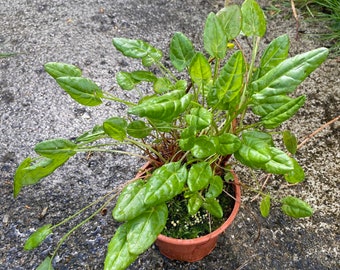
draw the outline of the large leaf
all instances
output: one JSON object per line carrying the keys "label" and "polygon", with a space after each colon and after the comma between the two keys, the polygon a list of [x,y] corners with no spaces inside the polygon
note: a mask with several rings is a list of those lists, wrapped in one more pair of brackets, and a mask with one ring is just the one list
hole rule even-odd
{"label": "large leaf", "polygon": [[63,155],[57,155],[59,156],[53,159],[44,157],[40,157],[34,160],[29,157],[24,160],[19,166],[16,171],[14,177],[14,198],[16,198],[20,191],[22,187],[29,185],[36,184],[40,180],[45,177],[51,174],[56,169],[65,163],[69,158],[69,156]]}
{"label": "large leaf", "polygon": [[224,58],[227,48],[227,37],[225,33],[224,29],[215,14],[211,12],[208,16],[206,20],[204,31],[204,47],[205,49],[210,55],[211,56],[215,58],[220,59]]}
{"label": "large leaf", "polygon": [[119,196],[115,207],[112,212],[113,218],[120,222],[134,219],[136,217],[147,210],[149,208],[145,205],[144,201],[146,190],[144,186],[144,182],[141,180],[137,180],[124,188]]}
{"label": "large leaf", "polygon": [[138,255],[142,253],[150,247],[164,228],[166,224],[168,215],[168,209],[165,203],[156,206],[132,220],[128,222],[129,230],[127,235],[128,249],[130,253]]}
{"label": "large leaf", "polygon": [[114,38],[113,40],[113,44],[117,50],[119,50],[124,55],[129,57],[134,58],[142,59],[142,63],[143,65],[148,67],[155,63],[159,62],[161,60],[162,56],[162,52],[149,44],[147,42],[140,40],[129,39],[123,38]]}
{"label": "large leaf", "polygon": [[125,223],[119,227],[114,236],[111,240],[108,246],[107,252],[104,264],[104,270],[123,270],[127,268],[131,263],[137,259],[138,255],[131,253],[128,248],[127,236],[129,224]]}
{"label": "large leaf", "polygon": [[162,166],[154,171],[151,176],[148,180],[145,186],[145,198],[144,200],[145,204],[150,206],[164,202],[168,201],[178,194],[182,192],[183,188],[188,176],[187,170],[185,166],[181,166],[180,162],[172,162]]}
{"label": "large leaf", "polygon": [[126,120],[122,118],[118,117],[113,117],[104,121],[103,126],[103,128],[106,134],[107,134],[112,138],[119,141],[124,141],[127,135],[127,125],[128,125]]}
{"label": "large leaf", "polygon": [[131,136],[135,138],[143,138],[147,137],[150,133],[152,129],[145,124],[146,123],[140,120],[136,120],[131,122],[130,122],[127,127],[127,133]]}
{"label": "large leaf", "polygon": [[202,107],[197,107],[199,108],[195,108],[191,109],[190,114],[185,115],[185,119],[188,125],[193,127],[198,130],[201,130],[207,127],[211,124],[212,120],[212,113],[206,109]]}
{"label": "large leaf", "polygon": [[208,190],[205,194],[205,198],[215,198],[219,196],[222,193],[223,189],[223,181],[221,177],[217,175],[214,175],[210,181]]}
{"label": "large leaf", "polygon": [[196,53],[190,64],[189,71],[190,76],[193,82],[200,86],[203,84],[207,84],[211,79],[212,74],[211,71],[210,65],[208,61],[205,56],[201,53]]}
{"label": "large leaf", "polygon": [[242,17],[242,32],[247,36],[254,36],[263,37],[266,31],[266,21],[265,16],[263,11],[259,5],[255,0],[245,0],[241,7]]}
{"label": "large leaf", "polygon": [[195,215],[201,207],[203,203],[203,200],[201,194],[198,192],[193,192],[189,198],[188,201],[187,207],[189,215]]}
{"label": "large leaf", "polygon": [[281,208],[284,213],[289,216],[296,218],[310,217],[313,213],[313,209],[311,208],[309,204],[302,200],[292,196],[288,196],[282,199],[282,206]]}
{"label": "large leaf", "polygon": [[192,98],[192,94],[188,94],[179,99],[169,100],[165,100],[158,103],[147,102],[133,107],[129,108],[128,113],[140,116],[141,117],[147,117],[153,119],[168,121],[172,120],[184,111],[189,105]]}
{"label": "large leaf", "polygon": [[205,135],[195,138],[193,147],[191,148],[191,152],[195,158],[205,158],[210,156],[216,153],[215,145],[213,141],[212,140],[213,138],[212,138]]}
{"label": "large leaf", "polygon": [[77,153],[76,152],[77,145],[71,141],[66,139],[50,139],[52,140],[47,140],[39,143],[35,146],[34,150],[40,155],[52,159],[61,156],[70,157]]}
{"label": "large leaf", "polygon": [[81,77],[58,77],[56,80],[60,87],[64,89],[74,100],[83,105],[88,106],[96,106],[102,103],[101,99],[103,96],[102,90],[92,81],[90,79]]}
{"label": "large leaf", "polygon": [[178,32],[176,33],[175,33],[171,41],[170,46],[170,58],[173,65],[178,71],[182,71],[184,68],[188,67],[192,59],[195,54],[195,50],[191,42],[183,33]]}
{"label": "large leaf", "polygon": [[178,141],[180,148],[184,151],[189,151],[194,145],[195,144],[196,130],[193,126],[190,126],[186,128],[181,132],[180,138]]}
{"label": "large leaf", "polygon": [[261,77],[265,74],[270,70],[275,67],[287,58],[290,44],[289,38],[287,34],[285,34],[274,39],[268,46],[265,50],[261,58],[260,63],[259,70],[260,68],[259,77]]}
{"label": "large leaf", "polygon": [[293,99],[285,95],[276,95],[274,96],[269,96],[264,98],[256,99],[256,96],[253,96],[253,100],[252,111],[256,114],[263,117],[279,108],[287,103]]}
{"label": "large leaf", "polygon": [[64,63],[56,62],[49,62],[44,65],[44,67],[45,71],[51,76],[55,79],[61,77],[79,77],[82,75],[82,71],[77,67],[76,66]]}
{"label": "large leaf", "polygon": [[273,96],[277,95],[290,93],[294,91],[299,84],[313,71],[327,58],[328,54],[328,49],[324,48],[319,48],[314,50],[294,56],[294,57],[286,59],[277,66],[273,68],[269,71],[263,76],[257,80],[251,83],[251,87],[255,94],[252,96],[258,99],[263,99],[269,96]]}
{"label": "large leaf", "polygon": [[210,181],[213,176],[213,173],[209,163],[207,162],[201,162],[192,165],[189,171],[187,183],[190,191],[194,192],[200,190],[204,188],[208,185]]}
{"label": "large leaf", "polygon": [[291,100],[285,104],[276,109],[261,119],[261,122],[265,128],[269,128],[270,129],[278,127],[279,125],[293,116],[305,102],[306,98],[305,96],[301,96],[299,97]]}
{"label": "large leaf", "polygon": [[225,33],[227,37],[227,41],[229,41],[237,37],[240,32],[241,28],[241,21],[242,23],[241,16],[241,10],[239,6],[237,5],[230,5],[222,9],[216,14]]}
{"label": "large leaf", "polygon": [[274,147],[270,147],[270,152],[271,158],[262,168],[266,171],[270,173],[277,174],[284,174],[289,172],[293,170],[294,169],[294,165],[291,158],[285,153],[282,151]]}
{"label": "large leaf", "polygon": [[46,237],[52,233],[52,228],[51,230],[52,224],[47,224],[39,228],[33,233],[30,236],[26,241],[24,247],[25,250],[31,250],[39,246],[46,238]]}
{"label": "large leaf", "polygon": [[217,143],[217,145],[215,145],[216,151],[219,154],[225,156],[231,154],[232,154],[236,151],[241,147],[241,143],[240,139],[236,136],[232,134],[228,133],[216,137],[215,143]]}
{"label": "large leaf", "polygon": [[218,218],[222,218],[223,216],[223,210],[221,206],[216,198],[206,198],[204,202],[203,201],[203,206],[207,211],[208,209],[209,213]]}

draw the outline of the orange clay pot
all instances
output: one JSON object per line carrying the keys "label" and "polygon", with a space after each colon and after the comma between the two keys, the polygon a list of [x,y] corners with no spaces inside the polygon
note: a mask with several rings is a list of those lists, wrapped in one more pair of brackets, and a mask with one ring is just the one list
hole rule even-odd
{"label": "orange clay pot", "polygon": [[[231,224],[235,218],[237,213],[238,213],[241,202],[241,190],[238,178],[236,174],[233,171],[234,181],[235,201],[233,210],[228,218],[219,228],[207,235],[193,239],[177,239],[165,236],[161,234],[158,237],[155,243],[158,247],[161,253],[165,256],[171,259],[176,260],[191,262],[199,261],[210,253],[215,248],[219,235],[223,233]],[[150,166],[148,163],[143,166],[141,171],[146,168]],[[142,173],[136,176],[142,175]]]}

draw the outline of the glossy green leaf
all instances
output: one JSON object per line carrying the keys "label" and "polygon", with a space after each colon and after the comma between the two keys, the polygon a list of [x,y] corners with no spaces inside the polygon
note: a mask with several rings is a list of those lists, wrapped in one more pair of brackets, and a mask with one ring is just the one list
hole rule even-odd
{"label": "glossy green leaf", "polygon": [[44,260],[36,269],[37,270],[54,270],[53,266],[52,265],[52,261],[51,257],[47,256]]}
{"label": "glossy green leaf", "polygon": [[215,198],[219,196],[222,193],[223,189],[223,181],[221,177],[217,175],[214,175],[211,179],[209,185],[208,191],[205,193],[205,197],[208,198]]}
{"label": "glossy green leaf", "polygon": [[190,126],[186,128],[181,132],[180,138],[178,141],[180,148],[184,151],[188,151],[194,146],[196,134],[196,130],[194,127]]}
{"label": "glossy green leaf", "polygon": [[235,38],[239,35],[241,28],[241,21],[242,23],[241,16],[241,10],[239,6],[237,5],[229,5],[227,6],[222,9],[216,14],[219,21],[227,37],[227,41],[229,41]]}
{"label": "glossy green leaf", "polygon": [[206,109],[202,107],[197,107],[191,109],[190,113],[185,116],[185,119],[188,125],[193,127],[198,130],[201,130],[211,125],[212,119],[212,113]]}
{"label": "glossy green leaf", "polygon": [[261,144],[265,144],[269,146],[274,146],[273,140],[271,135],[267,133],[258,131],[246,131],[242,133],[242,137],[246,144],[251,145]]}
{"label": "glossy green leaf", "polygon": [[52,228],[51,230],[52,224],[47,224],[39,228],[33,233],[32,233],[26,241],[24,247],[25,250],[31,250],[39,246],[46,238],[46,237],[52,233]]}
{"label": "glossy green leaf", "polygon": [[127,133],[131,136],[135,138],[143,138],[147,137],[150,133],[152,129],[145,124],[146,123],[140,120],[136,120],[131,122],[130,122],[127,127]]}
{"label": "glossy green leaf", "polygon": [[252,111],[256,114],[262,117],[263,117],[279,108],[292,100],[293,99],[285,95],[276,95],[274,96],[269,96],[259,100],[254,97],[253,100]]}
{"label": "glossy green leaf", "polygon": [[162,78],[157,78],[153,85],[153,90],[154,88],[155,93],[163,93],[169,91],[173,87],[172,83],[169,79],[165,77],[160,77]]}
{"label": "glossy green leaf", "polygon": [[204,47],[205,49],[210,55],[211,56],[215,58],[220,59],[224,58],[226,53],[227,47],[227,37],[223,28],[221,24],[216,15],[212,12],[208,15],[208,16],[205,23],[204,34],[203,36],[204,40]]}
{"label": "glossy green leaf", "polygon": [[176,117],[184,111],[189,105],[192,98],[192,94],[187,94],[180,99],[174,100],[165,100],[158,103],[154,103],[150,102],[145,103],[129,108],[128,113],[140,116],[141,117],[147,117],[153,119],[163,120],[166,121],[170,121]]}
{"label": "glossy green leaf", "polygon": [[113,44],[117,50],[118,50],[124,55],[128,57],[142,59],[142,63],[143,65],[148,67],[155,63],[159,62],[161,60],[162,56],[162,52],[149,44],[147,42],[140,40],[129,39],[123,38],[114,38],[113,40]]}
{"label": "glossy green leaf", "polygon": [[289,172],[293,170],[294,169],[294,165],[291,158],[285,153],[282,151],[274,147],[270,147],[270,151],[271,159],[264,165],[263,169],[268,172],[270,173],[277,174],[284,174]]}
{"label": "glossy green leaf", "polygon": [[127,135],[127,125],[128,125],[126,120],[122,118],[118,117],[113,117],[104,121],[103,126],[103,128],[106,134],[107,134],[112,138],[119,141],[124,141]]}
{"label": "glossy green leaf", "polygon": [[116,75],[116,79],[119,86],[124,90],[130,90],[134,89],[136,85],[138,82],[133,78],[129,72],[119,71]]}
{"label": "glossy green leaf", "polygon": [[56,80],[59,85],[63,89],[76,101],[81,104],[87,106],[96,106],[101,104],[103,95],[102,90],[94,82],[87,78],[79,77],[58,77]]}
{"label": "glossy green leaf", "polygon": [[89,143],[105,137],[107,136],[105,132],[104,131],[102,126],[96,125],[93,129],[84,133],[78,137],[77,137],[75,141],[78,142]]}
{"label": "glossy green leaf", "polygon": [[241,89],[243,82],[243,77],[245,70],[245,65],[243,56],[241,51],[237,51],[232,55],[222,69],[219,76],[216,81],[214,85],[216,88],[216,92],[218,100],[222,101],[229,102],[235,98],[235,97]]}
{"label": "glossy green leaf", "polygon": [[73,65],[64,63],[56,62],[49,62],[44,65],[44,67],[45,71],[51,76],[55,79],[61,77],[79,77],[82,75],[82,71],[77,67]]}
{"label": "glossy green leaf", "polygon": [[294,169],[293,170],[288,172],[288,173],[284,175],[285,180],[289,183],[294,184],[302,182],[305,178],[305,174],[303,169],[294,158],[290,159],[292,160],[294,167]]}
{"label": "glossy green leaf", "polygon": [[170,59],[173,65],[178,71],[182,71],[185,68],[189,66],[192,59],[195,54],[195,50],[192,44],[192,42],[182,33],[179,32],[175,33],[171,41],[170,46]]}
{"label": "glossy green leaf", "polygon": [[203,136],[198,137],[195,139],[193,147],[191,148],[191,152],[195,158],[205,158],[210,156],[216,153],[215,145],[214,144],[208,136],[203,135]]}
{"label": "glossy green leaf", "polygon": [[201,196],[198,192],[193,192],[195,193],[192,193],[188,200],[187,208],[188,210],[189,215],[193,216],[194,215],[198,212],[201,207],[203,203],[203,200]]}
{"label": "glossy green leaf", "polygon": [[131,77],[136,81],[141,82],[155,82],[157,79],[156,75],[153,72],[144,70],[135,70],[137,71],[130,72]]}
{"label": "glossy green leaf", "polygon": [[247,36],[254,36],[263,37],[266,31],[266,21],[265,16],[263,11],[259,5],[255,0],[245,0],[242,5],[241,7],[242,17],[242,32]]}
{"label": "glossy green leaf", "polygon": [[223,216],[223,210],[220,204],[219,203],[216,198],[206,198],[204,202],[203,201],[203,206],[209,213],[215,217],[220,218],[224,217]]}
{"label": "glossy green leaf", "polygon": [[270,200],[271,198],[269,194],[266,194],[262,199],[260,205],[260,211],[262,216],[266,218],[267,217],[269,216],[271,203]]}
{"label": "glossy green leaf", "polygon": [[35,152],[42,156],[53,159],[57,157],[58,156],[63,156],[70,157],[77,153],[76,152],[77,145],[71,141],[66,139],[50,139],[52,140],[47,140],[36,144],[35,149],[34,147]]}
{"label": "glossy green leaf", "polygon": [[193,192],[196,191],[200,190],[208,186],[208,185],[210,181],[213,176],[213,173],[209,163],[207,162],[201,162],[199,163],[193,164],[190,169],[188,175],[187,184],[189,188],[189,190]]}
{"label": "glossy green leaf", "polygon": [[14,198],[16,198],[20,191],[22,187],[29,185],[36,184],[40,180],[45,177],[51,174],[56,169],[65,163],[69,158],[69,156],[61,155],[53,159],[48,158],[44,157],[40,157],[34,160],[29,157],[24,160],[19,166],[16,171],[14,177]]}
{"label": "glossy green leaf", "polygon": [[129,230],[127,236],[128,249],[130,253],[138,255],[145,251],[153,244],[157,237],[162,231],[165,227],[168,215],[168,209],[166,203],[160,204],[152,208],[146,212],[140,215],[134,219],[128,222]]}
{"label": "glossy green leaf", "polygon": [[290,44],[289,38],[287,34],[285,34],[274,39],[268,46],[265,50],[261,58],[259,68],[260,68],[259,77],[261,77],[269,71],[275,67],[287,58]]}
{"label": "glossy green leaf", "polygon": [[313,213],[313,210],[309,204],[302,200],[292,196],[288,196],[282,199],[282,206],[281,208],[284,213],[289,216],[296,218],[310,217]]}
{"label": "glossy green leaf", "polygon": [[241,147],[241,143],[240,139],[236,136],[232,134],[228,133],[224,134],[223,134],[217,137],[216,138],[217,145],[215,145],[216,151],[219,154],[225,156],[231,154],[232,154],[236,151]]}
{"label": "glossy green leaf", "polygon": [[283,141],[286,148],[290,153],[294,155],[296,153],[297,149],[297,144],[298,142],[296,137],[293,133],[288,130],[284,130],[286,131],[283,131]]}
{"label": "glossy green leaf", "polygon": [[202,84],[206,84],[211,80],[212,76],[210,65],[208,61],[205,56],[201,53],[196,53],[194,57],[191,62],[189,69],[189,73],[192,80],[194,82],[198,85],[201,86]]}
{"label": "glossy green leaf", "polygon": [[138,255],[131,253],[128,248],[127,238],[128,230],[129,225],[125,223],[119,227],[115,234],[111,240],[108,246],[107,252],[104,264],[104,270],[123,270],[127,268],[131,263],[137,259]]}
{"label": "glossy green leaf", "polygon": [[253,96],[257,99],[263,99],[269,96],[272,96],[290,93],[294,91],[299,84],[327,58],[328,54],[328,49],[324,48],[319,48],[314,50],[294,56],[294,57],[286,59],[277,66],[273,68],[269,71],[263,76],[257,80],[251,83],[251,87],[255,93]]}
{"label": "glossy green leaf", "polygon": [[276,109],[264,117],[263,117],[261,121],[264,127],[270,129],[278,127],[279,125],[293,116],[305,102],[306,98],[305,96],[300,96],[300,97],[293,99],[285,104]]}
{"label": "glossy green leaf", "polygon": [[147,210],[149,208],[145,205],[144,201],[146,190],[144,186],[144,182],[142,180],[138,180],[133,182],[127,186],[123,189],[119,196],[115,207],[112,212],[113,218],[120,222],[134,219],[136,217]]}
{"label": "glossy green leaf", "polygon": [[188,176],[187,170],[185,166],[181,166],[180,162],[172,162],[162,166],[154,171],[151,176],[148,180],[145,186],[146,189],[145,194],[145,198],[144,200],[145,204],[150,206],[164,202],[165,202],[171,199],[175,196],[182,192],[183,188]]}

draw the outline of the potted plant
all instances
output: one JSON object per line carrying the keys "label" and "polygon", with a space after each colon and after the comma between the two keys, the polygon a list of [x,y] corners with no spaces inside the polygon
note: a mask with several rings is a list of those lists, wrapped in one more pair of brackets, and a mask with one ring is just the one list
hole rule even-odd
{"label": "potted plant", "polygon": [[[303,169],[293,157],[297,149],[295,136],[291,132],[275,129],[295,114],[305,101],[305,96],[289,97],[299,84],[327,58],[328,52],[327,48],[320,48],[288,58],[289,38],[285,34],[273,40],[260,55],[259,50],[260,42],[266,31],[266,20],[262,10],[255,0],[246,0],[241,6],[233,5],[227,6],[217,13],[210,13],[205,23],[203,38],[205,52],[197,51],[190,40],[182,33],[175,33],[171,39],[169,54],[171,68],[167,68],[163,61],[163,52],[145,41],[123,38],[113,38],[113,46],[127,57],[140,59],[145,69],[132,71],[121,71],[116,74],[116,81],[122,89],[128,91],[134,89],[139,83],[148,83],[151,92],[140,96],[138,102],[127,101],[102,90],[95,82],[82,76],[81,70],[74,65],[52,62],[45,64],[45,69],[74,100],[85,106],[98,106],[106,99],[121,103],[127,106],[127,117],[111,117],[73,140],[55,139],[40,142],[34,148],[39,157],[26,159],[18,166],[14,179],[14,198],[24,186],[35,184],[61,166],[77,152],[96,151],[121,152],[113,147],[122,144],[132,145],[144,152],[142,157],[148,162],[135,178],[115,190],[120,193],[112,213],[114,219],[121,223],[109,244],[103,269],[124,269],[157,240],[162,252],[173,259],[168,253],[171,248],[163,247],[162,241],[168,238],[204,238],[203,234],[209,234],[208,239],[213,238],[213,243],[208,245],[208,254],[215,245],[217,234],[225,230],[225,226],[219,229],[220,224],[228,223],[237,213],[240,201],[240,185],[258,193],[261,213],[265,218],[269,214],[271,198],[255,180],[252,186],[241,184],[232,169],[235,164],[241,164],[252,170],[262,170],[268,173],[281,175],[290,183],[298,183],[304,179]],[[297,218],[311,216],[313,211],[307,203],[293,196],[287,196],[280,200],[284,214]],[[25,243],[25,249],[29,250],[38,246],[56,227],[48,223],[33,233]],[[251,53],[240,45],[237,38],[241,35],[252,39]],[[288,153],[275,146],[273,134],[281,134]],[[50,268],[54,254],[42,263],[41,267]],[[103,207],[116,198],[116,192],[103,198],[107,200]],[[195,258],[178,258],[190,261],[199,259],[206,254]],[[188,243],[194,240],[182,240],[178,242]],[[185,253],[180,250],[176,256]]]}

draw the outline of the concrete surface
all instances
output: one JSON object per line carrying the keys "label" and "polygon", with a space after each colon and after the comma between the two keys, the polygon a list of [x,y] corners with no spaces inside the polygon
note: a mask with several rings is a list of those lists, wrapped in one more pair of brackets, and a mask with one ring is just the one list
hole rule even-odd
{"label": "concrete surface", "polygon": [[[141,163],[135,159],[119,155],[96,154],[89,158],[85,155],[78,155],[63,168],[36,186],[25,188],[17,200],[12,198],[12,182],[15,169],[23,158],[33,154],[33,145],[42,140],[58,137],[71,138],[89,129],[96,123],[100,123],[107,117],[124,113],[124,108],[108,102],[99,108],[85,108],[72,101],[43,70],[43,64],[49,61],[61,61],[78,65],[86,75],[108,90],[113,86],[115,73],[122,69],[129,70],[139,65],[137,61],[128,60],[117,53],[111,43],[113,37],[141,38],[162,49],[166,49],[173,32],[181,31],[193,39],[197,48],[202,46],[201,34],[205,18],[210,11],[217,11],[225,1],[196,1],[96,0],[84,1],[0,0],[0,52],[20,52],[18,56],[0,60],[0,269],[26,270],[35,268],[52,251],[60,238],[72,225],[67,225],[58,229],[35,251],[29,252],[23,251],[23,245],[30,232],[46,223],[56,223],[105,193],[109,189],[131,178]],[[151,248],[128,269],[321,269],[339,269],[339,123],[335,123],[311,141],[298,153],[297,158],[306,170],[306,181],[301,185],[292,188],[293,192],[310,203],[315,210],[314,216],[308,219],[296,220],[283,216],[276,205],[268,219],[261,219],[256,202],[245,204],[231,228],[220,238],[218,246],[211,255],[196,264],[171,261],[161,256],[155,247]],[[298,90],[298,94],[307,94],[308,102],[294,119],[286,125],[302,139],[321,125],[339,114],[339,88],[340,82],[339,59],[328,59]],[[71,236],[58,253],[55,262],[55,269],[102,269],[106,246],[117,225],[109,215],[98,216]],[[320,42],[307,34],[318,31],[302,22],[301,29],[304,33],[299,40],[295,40],[295,22],[288,7],[281,6],[281,14],[270,16],[271,1],[261,1],[261,5],[267,9],[268,29],[264,44],[280,34],[287,33],[292,37],[291,55],[321,46]],[[282,189],[272,189],[271,194],[279,196],[287,192],[287,186],[281,178],[274,179]],[[134,96],[133,92],[125,93],[115,90],[119,96]],[[253,195],[245,191],[244,201],[250,201]],[[246,172],[240,171],[241,177],[246,177]],[[47,208],[46,216],[41,214]]]}

